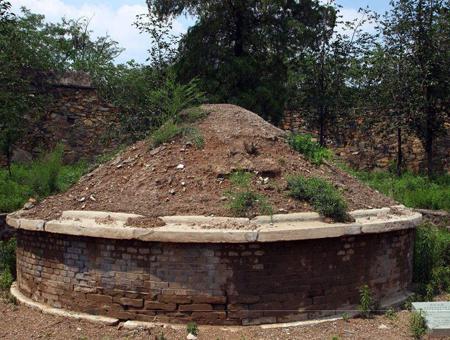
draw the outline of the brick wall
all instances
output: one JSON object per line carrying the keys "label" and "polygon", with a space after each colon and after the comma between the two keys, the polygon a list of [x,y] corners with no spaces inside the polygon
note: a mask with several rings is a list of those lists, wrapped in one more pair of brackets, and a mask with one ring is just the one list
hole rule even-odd
{"label": "brick wall", "polygon": [[412,262],[413,230],[346,237],[286,242],[237,244],[181,244],[101,239],[52,234],[19,230],[17,252],[18,282],[21,292],[37,301],[56,307],[125,319],[134,319],[147,321],[184,322],[194,320],[199,323],[224,324],[244,324],[282,322],[307,319],[335,313],[334,309],[352,309],[359,301],[358,287],[368,283],[378,299],[406,290],[411,282]]}

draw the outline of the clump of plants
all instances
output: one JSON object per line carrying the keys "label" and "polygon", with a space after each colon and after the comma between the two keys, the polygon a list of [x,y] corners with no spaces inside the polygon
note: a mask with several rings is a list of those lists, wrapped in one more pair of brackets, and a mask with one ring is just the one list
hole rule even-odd
{"label": "clump of plants", "polygon": [[62,161],[63,149],[59,145],[56,149],[49,153],[43,155],[38,159],[26,164],[17,164],[13,163],[11,166],[11,174],[5,169],[0,168],[0,212],[7,213],[21,208],[26,201],[31,197],[41,199],[55,193],[65,191],[79,179],[88,169],[88,165],[84,162],[80,162],[76,164],[64,165]]}
{"label": "clump of plants", "polygon": [[312,163],[316,165],[320,165],[326,160],[332,159],[332,152],[328,149],[322,146],[314,140],[312,135],[308,134],[291,134],[288,138],[288,142],[291,147],[298,152],[302,154]]}
{"label": "clump of plants", "polygon": [[199,107],[195,107],[183,111],[173,117],[169,118],[157,129],[150,134],[150,143],[152,148],[168,142],[181,135],[187,142],[191,142],[196,148],[200,149],[204,147],[204,139],[199,130],[191,125],[193,123],[200,119],[204,118],[208,113]]}
{"label": "clump of plants", "polygon": [[252,173],[244,171],[235,171],[230,175],[229,179],[231,183],[231,188],[225,193],[230,199],[229,208],[233,215],[239,217],[248,217],[253,215],[256,210],[259,214],[272,215],[273,213],[273,209],[264,196],[251,190],[251,184],[254,176]]}
{"label": "clump of plants", "polygon": [[0,291],[8,290],[14,280],[15,275],[16,271],[16,257],[15,253],[16,247],[16,242],[14,238],[8,241],[0,241]]}
{"label": "clump of plants", "polygon": [[375,304],[372,295],[370,288],[366,285],[363,285],[360,289],[359,291],[360,295],[360,299],[359,310],[364,318],[370,318],[375,308],[374,309]]}
{"label": "clump of plants", "polygon": [[187,333],[196,336],[198,335],[199,331],[197,324],[194,322],[189,322],[187,325]]}
{"label": "clump of plants", "polygon": [[411,313],[410,320],[410,329],[412,336],[416,339],[420,339],[426,332],[426,324],[425,319],[421,311],[415,311]]}
{"label": "clump of plants", "polygon": [[444,229],[439,228],[429,224],[423,224],[417,228],[416,235],[414,253],[414,270],[413,279],[419,286],[419,293],[425,296],[425,300],[432,300],[433,296],[440,293],[450,291],[450,234]]}
{"label": "clump of plants", "polygon": [[327,181],[316,177],[308,178],[301,176],[290,176],[288,180],[289,195],[297,199],[309,202],[318,213],[339,222],[348,222],[353,220],[347,211],[347,204],[339,191]]}

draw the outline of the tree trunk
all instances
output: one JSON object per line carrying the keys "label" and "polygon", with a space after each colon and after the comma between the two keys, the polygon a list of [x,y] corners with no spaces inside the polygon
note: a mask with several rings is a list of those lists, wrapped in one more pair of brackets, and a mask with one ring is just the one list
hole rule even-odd
{"label": "tree trunk", "polygon": [[320,145],[324,147],[326,143],[325,142],[325,108],[321,105],[319,108],[319,141]]}
{"label": "tree trunk", "polygon": [[434,133],[434,129],[433,125],[434,121],[435,118],[433,113],[433,109],[429,107],[427,111],[426,127],[425,142],[425,147],[427,167],[427,177],[432,178],[434,174],[433,163],[433,151]]}
{"label": "tree trunk", "polygon": [[400,177],[402,173],[403,154],[402,151],[402,139],[401,132],[402,132],[400,127],[398,127],[397,130],[397,161],[396,168],[397,176]]}
{"label": "tree trunk", "polygon": [[11,166],[11,162],[12,154],[11,149],[8,145],[6,152],[6,158],[8,171],[10,178],[12,175]]}

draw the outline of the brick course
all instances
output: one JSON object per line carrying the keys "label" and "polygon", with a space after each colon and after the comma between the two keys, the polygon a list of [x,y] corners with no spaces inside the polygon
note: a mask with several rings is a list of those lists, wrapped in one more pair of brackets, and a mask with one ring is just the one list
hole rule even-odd
{"label": "brick course", "polygon": [[401,231],[357,236],[286,242],[236,244],[190,244],[149,242],[105,239],[34,232],[19,230],[17,236],[18,244],[17,251],[18,283],[21,291],[36,301],[60,308],[125,319],[168,322],[185,322],[191,320],[204,324],[253,324],[302,320],[333,314],[336,310],[353,308],[359,301],[359,286],[368,283],[377,299],[387,297],[407,289],[412,279],[412,258],[414,229]]}

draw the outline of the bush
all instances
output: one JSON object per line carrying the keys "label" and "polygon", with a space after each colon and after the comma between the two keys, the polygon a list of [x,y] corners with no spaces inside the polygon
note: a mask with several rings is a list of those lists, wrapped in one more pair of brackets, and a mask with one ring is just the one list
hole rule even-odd
{"label": "bush", "polygon": [[400,178],[388,172],[377,172],[351,171],[351,173],[371,187],[391,197],[409,207],[416,208],[442,210],[450,211],[450,175],[448,174],[437,177],[431,180],[426,177],[409,173],[404,173]]}
{"label": "bush", "polygon": [[324,216],[332,218],[336,221],[345,222],[350,221],[351,219],[347,212],[347,204],[338,190],[334,188],[331,184],[324,180],[319,178],[307,178],[300,176],[296,176],[294,177],[289,177],[288,180],[289,195],[297,199],[306,201],[310,203],[318,213]]}
{"label": "bush", "polygon": [[411,313],[410,320],[410,330],[412,334],[412,336],[416,339],[420,339],[426,332],[426,324],[425,319],[421,311],[418,312],[416,311]]}
{"label": "bush", "polygon": [[16,249],[16,244],[15,239],[12,239],[8,241],[0,241],[0,290],[5,290],[9,288],[14,280],[15,275],[16,271],[16,257],[15,253]]}
{"label": "bush", "polygon": [[230,198],[229,208],[233,215],[234,216],[243,217],[247,217],[251,215],[252,211],[256,209],[261,214],[273,215],[273,210],[271,206],[263,195],[253,192],[250,187],[253,178],[253,174],[243,171],[235,171],[230,175],[231,189],[225,193]]}
{"label": "bush", "polygon": [[291,147],[298,152],[302,154],[312,163],[316,165],[320,165],[326,160],[331,159],[333,153],[328,149],[320,145],[320,144],[313,140],[313,136],[308,134],[291,134],[288,138],[288,142]]}
{"label": "bush", "polygon": [[417,228],[414,252],[414,272],[413,281],[419,284],[419,292],[431,299],[437,293],[450,290],[450,233],[443,229],[438,228],[428,224],[424,224]]}

